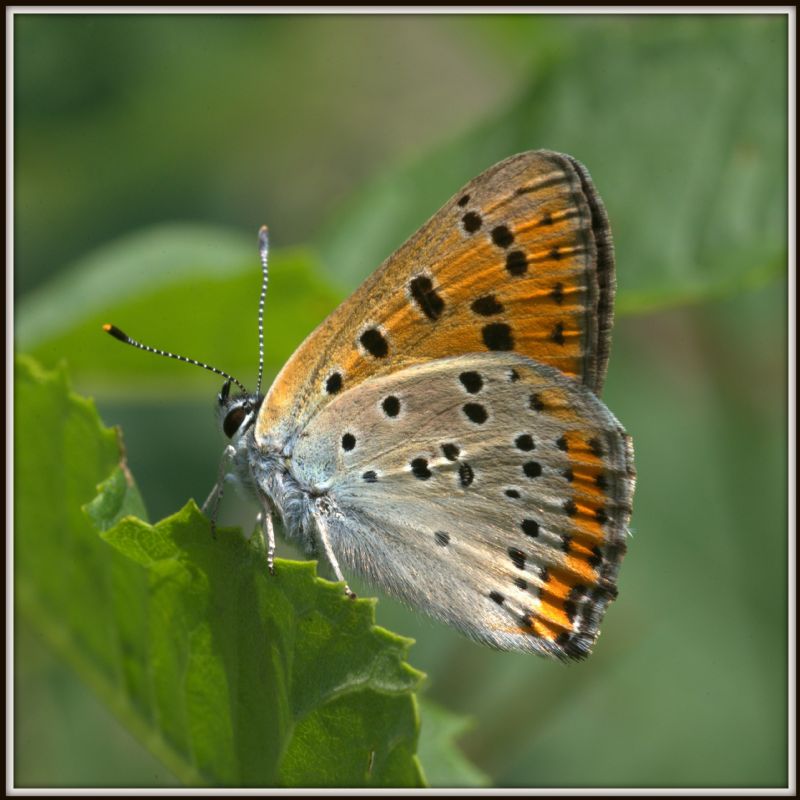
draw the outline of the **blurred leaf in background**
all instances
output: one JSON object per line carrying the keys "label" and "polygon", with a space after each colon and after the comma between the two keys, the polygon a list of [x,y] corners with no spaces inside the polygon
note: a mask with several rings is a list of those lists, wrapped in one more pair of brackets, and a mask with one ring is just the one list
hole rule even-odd
{"label": "blurred leaf in background", "polygon": [[[98,323],[111,320],[142,340],[214,362],[252,384],[258,281],[255,232],[264,221],[272,228],[274,279],[267,302],[268,365],[272,373],[334,305],[467,180],[513,152],[542,147],[568,152],[587,164],[608,209],[617,250],[619,302],[605,400],[634,438],[639,476],[629,552],[621,573],[620,590],[592,659],[571,667],[485,649],[384,599],[377,608],[378,623],[416,639],[410,659],[428,674],[431,699],[476,721],[464,740],[468,754],[497,786],[785,786],[787,781],[787,116],[788,21],[785,15],[422,16],[16,15],[15,20],[15,343],[51,365],[66,356],[79,390],[94,393],[105,421],[123,424],[133,470],[154,517],[169,515],[212,485],[223,441],[213,435],[212,401],[219,387],[210,376],[121,348],[99,332]],[[17,641],[18,778],[53,783],[92,780],[95,758],[65,763],[77,708],[86,708],[88,750],[153,773],[155,767],[39,645],[33,630]],[[224,505],[222,520],[252,526],[252,511]]]}

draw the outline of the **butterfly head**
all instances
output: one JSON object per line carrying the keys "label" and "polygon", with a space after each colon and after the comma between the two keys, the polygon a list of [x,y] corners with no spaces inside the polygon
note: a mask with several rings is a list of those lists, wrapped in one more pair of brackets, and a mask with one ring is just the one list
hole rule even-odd
{"label": "butterfly head", "polygon": [[235,441],[247,431],[256,420],[264,396],[257,393],[245,393],[233,396],[230,395],[232,379],[227,379],[223,385],[217,397],[218,407],[218,415],[222,431],[228,439]]}

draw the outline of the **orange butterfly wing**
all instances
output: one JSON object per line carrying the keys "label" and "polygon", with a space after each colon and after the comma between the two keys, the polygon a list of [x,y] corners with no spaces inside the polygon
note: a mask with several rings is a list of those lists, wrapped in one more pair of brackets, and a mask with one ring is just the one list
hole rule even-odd
{"label": "orange butterfly wing", "polygon": [[285,442],[292,431],[298,431],[335,395],[375,376],[388,374],[416,363],[449,356],[492,351],[513,352],[555,367],[600,394],[606,370],[615,290],[613,247],[605,210],[585,168],[572,157],[548,151],[531,151],[508,158],[485,171],[457,193],[311,334],[289,360],[272,385],[259,416],[256,432],[258,442]]}

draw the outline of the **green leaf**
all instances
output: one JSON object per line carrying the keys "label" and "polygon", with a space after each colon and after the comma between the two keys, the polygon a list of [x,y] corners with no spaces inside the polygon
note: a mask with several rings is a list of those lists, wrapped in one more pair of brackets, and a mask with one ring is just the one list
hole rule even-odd
{"label": "green leaf", "polygon": [[16,414],[15,580],[16,608],[104,699],[130,730],[186,784],[243,786],[420,786],[422,778],[415,754],[419,718],[413,693],[422,676],[404,662],[410,641],[374,626],[374,600],[348,601],[339,585],[316,578],[314,563],[277,560],[275,577],[267,573],[261,538],[246,539],[234,529],[221,529],[212,540],[208,521],[193,504],[153,526],[128,514],[143,507],[121,457],[115,432],[102,428],[92,403],[70,392],[64,372],[47,373],[26,357],[17,360],[15,392]]}
{"label": "green leaf", "polygon": [[365,188],[334,218],[319,239],[323,259],[350,288],[359,282],[468,180],[497,161],[524,149],[547,148],[572,154],[587,165],[606,204],[614,234],[617,255],[620,314],[640,313],[744,290],[772,281],[786,272],[786,48],[786,18],[742,16],[715,19],[655,16],[628,22],[619,17],[591,19],[591,24],[561,30],[561,46],[533,63],[528,84],[509,108],[459,139],[383,175]]}
{"label": "green leaf", "polygon": [[[209,377],[200,370],[177,367],[175,362],[123,348],[102,332],[101,325],[112,322],[140,341],[213,364],[237,376],[245,385],[253,386],[258,365],[257,308],[261,277],[256,238],[201,225],[168,225],[148,229],[123,238],[84,257],[45,286],[24,297],[17,308],[15,332],[17,347],[28,351],[48,367],[66,358],[74,379],[97,395],[123,397],[153,395],[163,398],[172,394],[186,399],[195,385],[207,391]],[[277,372],[302,340],[335,306],[342,297],[320,275],[314,258],[308,251],[298,249],[270,252],[270,283],[266,306],[265,371],[268,376]]]}
{"label": "green leaf", "polygon": [[489,776],[478,769],[463,755],[456,745],[456,741],[473,727],[473,720],[454,714],[441,706],[424,698],[421,703],[423,723],[421,729],[419,743],[419,756],[425,768],[425,776],[430,785],[440,787],[484,787],[490,785]]}

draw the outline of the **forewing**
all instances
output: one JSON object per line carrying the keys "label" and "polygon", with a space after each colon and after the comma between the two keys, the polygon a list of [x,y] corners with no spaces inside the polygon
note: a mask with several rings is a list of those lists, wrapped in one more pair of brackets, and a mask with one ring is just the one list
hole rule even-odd
{"label": "forewing", "polygon": [[474,638],[505,649],[531,650],[559,657],[583,658],[590,651],[607,605],[616,595],[616,576],[624,550],[634,484],[631,441],[614,417],[592,392],[555,369],[512,354],[489,354],[443,359],[415,366],[342,392],[306,427],[292,454],[292,472],[310,496],[328,495],[335,512],[328,522],[333,548],[341,563],[414,606],[457,627]]}
{"label": "forewing", "polygon": [[605,211],[584,167],[571,157],[547,151],[534,151],[511,157],[484,172],[458,192],[305,340],[273,384],[255,430],[260,443],[284,443],[338,393],[359,385],[365,380],[394,372],[417,363],[466,353],[513,352],[552,366],[599,393],[605,376],[614,294],[613,249]]}

